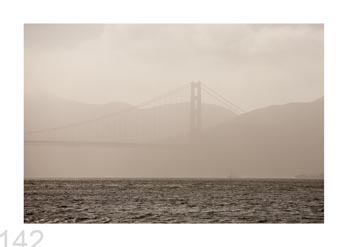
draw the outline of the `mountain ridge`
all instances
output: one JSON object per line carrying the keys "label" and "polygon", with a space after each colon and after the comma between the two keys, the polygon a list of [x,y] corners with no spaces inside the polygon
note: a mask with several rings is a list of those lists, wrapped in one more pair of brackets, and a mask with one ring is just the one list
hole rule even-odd
{"label": "mountain ridge", "polygon": [[[300,174],[308,174],[313,175],[323,173],[324,152],[323,123],[324,113],[323,108],[324,100],[321,98],[309,103],[293,103],[259,109],[234,117],[230,113],[228,121],[214,124],[203,129],[203,134],[200,140],[185,150],[164,150],[132,149],[105,149],[80,147],[72,149],[65,147],[25,147],[25,177],[40,177],[38,171],[45,177],[64,177],[68,174],[72,177],[87,177],[92,176],[103,177],[107,176],[126,177],[227,177],[234,173],[236,177],[294,177]],[[188,120],[189,115],[183,113],[184,119]],[[179,127],[175,123],[173,127]]]}

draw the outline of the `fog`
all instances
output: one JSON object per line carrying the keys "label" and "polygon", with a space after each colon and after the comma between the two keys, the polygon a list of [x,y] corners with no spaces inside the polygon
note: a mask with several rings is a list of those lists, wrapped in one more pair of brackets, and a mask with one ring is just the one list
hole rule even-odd
{"label": "fog", "polygon": [[[26,177],[270,177],[321,176],[323,172],[323,76],[324,48],[323,25],[165,25],[70,25],[26,24],[24,28],[25,141],[25,161],[24,168]],[[201,116],[202,124],[198,136],[190,139],[190,84],[179,93],[143,107],[139,104],[193,81],[202,81]],[[236,112],[210,96],[210,88],[241,108],[244,112]],[[76,123],[82,123],[102,117],[100,124],[91,123],[75,126]],[[48,141],[37,146],[28,141]],[[164,148],[164,144],[177,144],[176,148]],[[123,111],[129,112],[121,117],[112,115]],[[79,145],[72,145],[66,141],[80,143]],[[73,125],[62,130],[59,127]],[[41,133],[30,133],[48,129]],[[107,114],[113,116],[104,119]]]}
{"label": "fog", "polygon": [[46,93],[73,100],[89,103],[125,102],[131,104],[136,104],[183,84],[195,80],[200,80],[221,92],[225,92],[225,96],[249,110],[275,104],[313,100],[323,96],[323,25],[42,25],[26,24],[25,29],[25,93]]}

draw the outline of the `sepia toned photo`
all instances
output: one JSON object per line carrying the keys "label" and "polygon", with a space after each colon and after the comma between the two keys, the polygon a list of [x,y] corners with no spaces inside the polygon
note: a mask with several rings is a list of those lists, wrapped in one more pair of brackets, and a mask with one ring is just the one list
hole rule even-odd
{"label": "sepia toned photo", "polygon": [[24,24],[24,223],[273,223],[324,223],[324,24],[95,24]]}

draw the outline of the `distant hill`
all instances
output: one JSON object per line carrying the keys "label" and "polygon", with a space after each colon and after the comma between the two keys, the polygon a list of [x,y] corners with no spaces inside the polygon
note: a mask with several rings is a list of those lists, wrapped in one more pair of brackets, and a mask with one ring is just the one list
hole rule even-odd
{"label": "distant hill", "polygon": [[300,174],[323,174],[324,152],[324,101],[323,98],[309,103],[294,103],[283,105],[273,106],[249,112],[233,120],[210,129],[205,134],[202,141],[205,150],[211,150],[214,155],[210,155],[215,161],[234,173],[241,176],[260,177],[291,177]]}
{"label": "distant hill", "polygon": [[293,103],[284,105],[272,106],[252,111],[224,123],[214,126],[203,131],[201,139],[184,152],[179,151],[171,153],[171,151],[155,152],[151,156],[149,151],[139,152],[136,158],[131,150],[124,158],[125,163],[142,170],[149,176],[172,176],[171,173],[180,176],[194,177],[198,176],[207,177],[261,177],[294,178],[301,174],[307,174],[315,177],[323,173],[324,163],[324,119],[323,107],[324,103],[323,98],[309,103]]}
{"label": "distant hill", "polygon": [[[115,140],[129,142],[150,141],[155,142],[160,139],[187,135],[189,130],[190,107],[188,103],[168,104],[138,109],[137,107],[123,103],[95,104],[87,104],[76,102],[54,97],[41,97],[39,98],[28,98],[25,102],[25,131],[39,130],[64,126],[68,124],[72,124],[116,113],[116,117],[112,117],[101,121],[101,125],[104,129],[100,140],[111,141]],[[202,104],[203,127],[208,128],[235,118],[235,114],[228,110],[219,106],[207,104]],[[93,123],[84,125],[80,127],[79,135],[85,140],[91,140],[97,137],[89,135],[95,132],[96,125]],[[68,130],[59,133],[61,139],[68,138],[72,131]],[[44,133],[42,139],[50,139],[51,137]],[[119,115],[117,114],[124,111],[128,112]],[[122,128],[122,133],[116,133]],[[127,110],[132,109],[132,111]]]}
{"label": "distant hill", "polygon": [[56,97],[51,95],[39,94],[41,95],[29,95],[25,96],[24,109],[25,131],[30,131],[43,129],[57,127],[90,119],[126,109],[134,106],[124,103],[117,102],[106,104],[87,104]]}
{"label": "distant hill", "polygon": [[[191,147],[183,150],[166,150],[98,148],[84,147],[71,148],[67,147],[35,147],[25,146],[25,177],[32,177],[40,176],[49,177],[82,177],[86,176],[95,177],[184,177],[294,177],[300,174],[307,174],[311,176],[323,173],[324,117],[323,107],[324,103],[323,98],[309,103],[293,103],[284,105],[272,106],[248,112],[237,117],[225,109],[214,105],[204,105],[205,125],[201,139]],[[162,126],[158,126],[165,134],[159,138],[166,138],[166,133],[175,129],[183,130],[188,127],[188,104],[162,106],[165,113]],[[160,110],[155,107],[140,111],[144,124],[151,123],[152,112]],[[43,119],[52,113],[37,112]],[[101,105],[92,107],[105,107],[104,114],[111,108]],[[93,111],[89,110],[86,118],[94,115]],[[175,139],[180,142],[184,137],[179,135]],[[81,108],[89,108],[89,105],[81,105]],[[133,107],[124,104],[123,107]],[[69,112],[73,109],[65,108]],[[32,125],[34,129],[39,127]]]}

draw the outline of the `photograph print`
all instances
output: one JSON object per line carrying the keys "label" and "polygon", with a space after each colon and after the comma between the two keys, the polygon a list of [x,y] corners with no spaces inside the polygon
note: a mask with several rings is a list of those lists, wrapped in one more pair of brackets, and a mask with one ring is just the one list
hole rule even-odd
{"label": "photograph print", "polygon": [[324,223],[324,24],[50,24],[24,24],[24,223],[204,223]]}

